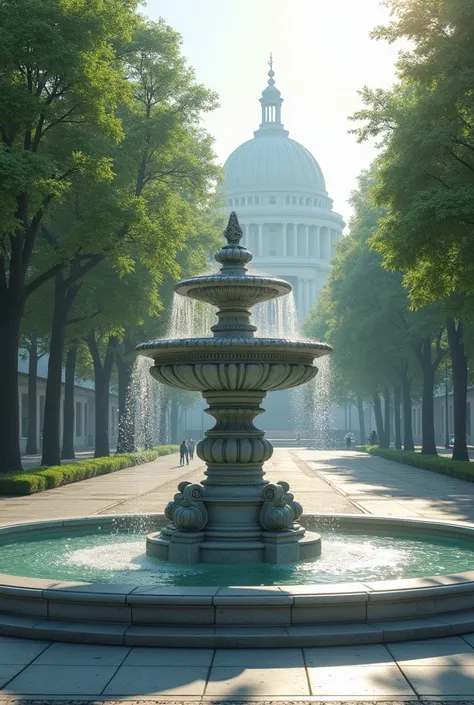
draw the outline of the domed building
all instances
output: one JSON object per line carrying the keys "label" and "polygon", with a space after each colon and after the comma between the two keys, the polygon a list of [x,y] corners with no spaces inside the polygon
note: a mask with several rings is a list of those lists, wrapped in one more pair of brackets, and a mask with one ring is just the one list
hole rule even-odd
{"label": "domed building", "polygon": [[[224,165],[225,177],[224,192],[228,212],[236,211],[244,233],[243,243],[253,252],[252,270],[283,278],[292,284],[299,322],[304,321],[326,281],[335,244],[340,239],[345,224],[341,216],[332,210],[332,202],[327,193],[323,172],[313,155],[302,145],[290,137],[281,120],[283,98],[275,85],[271,58],[268,84],[261,95],[261,123],[251,139],[241,145],[229,156]],[[296,429],[304,430],[310,417],[310,409],[296,409],[290,391],[269,392],[265,413],[259,418],[259,426],[267,431],[273,443],[287,444],[294,441]],[[201,402],[184,414],[182,434],[199,438],[212,423],[204,412],[205,403]],[[330,415],[335,429],[347,428],[347,420],[341,420],[341,410],[332,407]],[[277,327],[283,335],[291,335],[292,322],[285,319],[287,331]],[[253,319],[262,333],[262,322]],[[276,322],[281,323],[279,315]]]}
{"label": "domed building", "polygon": [[256,270],[284,278],[292,284],[299,320],[305,319],[326,280],[330,260],[334,253],[334,243],[340,239],[345,224],[341,216],[332,210],[332,201],[328,195],[322,170],[313,155],[301,144],[290,138],[281,121],[282,97],[275,84],[271,58],[268,84],[261,96],[261,123],[253,138],[239,146],[225,162],[225,195],[229,212],[235,210],[245,234],[244,243],[254,254],[253,266]]}

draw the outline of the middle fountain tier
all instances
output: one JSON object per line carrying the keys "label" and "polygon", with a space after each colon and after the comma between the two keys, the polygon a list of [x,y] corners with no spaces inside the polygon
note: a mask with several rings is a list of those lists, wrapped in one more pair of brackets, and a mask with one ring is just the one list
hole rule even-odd
{"label": "middle fountain tier", "polygon": [[318,372],[313,360],[330,353],[330,345],[314,341],[254,337],[257,328],[250,321],[250,309],[257,304],[290,293],[292,285],[278,278],[248,275],[246,266],[252,259],[251,253],[240,244],[242,233],[236,214],[232,213],[224,233],[227,243],[214,257],[222,266],[219,274],[192,278],[179,282],[175,288],[176,293],[213,305],[217,308],[217,323],[212,327],[213,337],[149,341],[138,346],[136,351],[155,360],[150,372],[157,381],[172,387],[201,392],[210,407],[205,411],[217,421],[197,446],[197,454],[207,464],[206,477],[201,483],[182,482],[164,511],[170,523],[160,532],[147,536],[147,552],[150,556],[180,564],[205,563],[224,564],[291,563],[316,557],[321,553],[321,540],[318,534],[304,530],[298,523],[304,509],[294,498],[286,481],[270,483],[264,479],[263,465],[272,455],[272,446],[253,422],[264,411],[260,406],[267,392],[292,388],[311,380]]}

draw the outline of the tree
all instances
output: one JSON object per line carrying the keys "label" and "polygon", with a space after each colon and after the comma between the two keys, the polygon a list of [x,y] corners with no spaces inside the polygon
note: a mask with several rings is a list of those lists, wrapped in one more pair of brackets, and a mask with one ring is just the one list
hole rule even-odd
{"label": "tree", "polygon": [[75,378],[79,341],[72,340],[67,351],[65,369],[64,394],[63,417],[63,431],[62,438],[61,459],[75,459],[74,440],[74,432],[75,410],[74,400]]}
{"label": "tree", "polygon": [[[123,335],[117,347],[115,356],[118,373],[119,423],[118,452],[131,452],[135,447],[134,430],[135,426],[134,413],[134,406],[130,398],[135,392],[132,385],[132,375],[134,366],[136,345],[144,340],[165,337],[168,333],[173,310],[174,286],[178,277],[183,278],[198,274],[208,269],[212,254],[219,248],[224,219],[218,213],[218,204],[217,195],[210,194],[210,199],[205,208],[199,208],[195,222],[188,227],[182,247],[176,257],[177,270],[172,277],[170,272],[165,277],[159,289],[159,298],[162,305],[159,312],[153,311],[151,315],[146,313],[140,325],[136,322],[125,326]],[[169,400],[161,405],[159,425],[163,427]],[[162,443],[165,434],[160,431]]]}
{"label": "tree", "polygon": [[[439,360],[435,363],[426,357],[442,328],[444,316],[436,307],[418,312],[410,311],[408,296],[400,274],[383,269],[381,256],[370,247],[370,240],[385,212],[372,201],[372,191],[377,181],[376,168],[359,176],[359,187],[352,196],[354,215],[350,222],[351,234],[339,243],[323,299],[315,308],[306,329],[309,334],[314,334],[314,319],[322,315],[326,320],[329,341],[334,345],[333,359],[339,375],[356,395],[373,401],[378,435],[382,446],[388,447],[390,440],[390,422],[391,390],[401,384],[404,401],[404,442],[406,449],[412,449],[411,412],[412,380],[417,360],[423,373],[425,392],[423,406],[424,427],[423,442],[424,451],[435,452],[430,439],[434,436],[434,421],[432,400],[435,374]],[[384,397],[384,414],[382,408],[380,394]],[[431,393],[431,407],[428,398]]]}
{"label": "tree", "polygon": [[374,37],[392,42],[402,38],[410,40],[411,50],[400,53],[397,68],[399,83],[389,91],[363,89],[362,94],[366,108],[355,115],[364,124],[356,131],[360,141],[375,136],[382,138],[382,153],[379,160],[380,178],[376,193],[377,202],[388,209],[372,241],[389,269],[404,271],[412,303],[417,308],[436,301],[445,301],[448,315],[448,339],[453,369],[457,430],[453,459],[467,460],[465,424],[467,364],[462,341],[463,319],[474,315],[474,290],[472,274],[474,262],[474,61],[472,49],[474,38],[474,6],[462,0],[389,0],[388,4],[392,12],[392,23],[375,30]]}
{"label": "tree", "polygon": [[135,0],[42,0],[1,0],[0,6],[0,224],[1,253],[0,258],[0,365],[2,400],[0,407],[0,471],[21,470],[17,384],[18,367],[17,359],[21,321],[27,297],[62,269],[64,261],[51,260],[41,272],[36,265],[37,233],[56,202],[65,196],[76,175],[89,166],[91,159],[76,136],[84,124],[94,125],[97,131],[119,139],[121,135],[120,122],[115,113],[116,106],[126,93],[127,85],[113,46],[128,39],[134,24]]}
{"label": "tree", "polygon": [[[45,407],[45,429],[42,464],[47,465],[59,463],[59,403],[66,328],[69,314],[83,281],[106,257],[119,269],[134,268],[136,258],[154,272],[158,285],[165,272],[175,272],[174,260],[177,250],[183,245],[187,229],[192,229],[197,219],[192,210],[205,206],[212,193],[211,187],[219,172],[215,164],[209,136],[197,127],[201,114],[215,106],[215,95],[195,82],[193,74],[181,56],[179,36],[163,23],[142,22],[131,43],[123,48],[124,60],[133,99],[119,107],[126,138],[118,146],[92,136],[95,148],[104,159],[108,157],[113,165],[114,175],[97,185],[90,178],[79,181],[52,227],[41,231],[49,246],[60,252],[68,242],[69,265],[55,276],[56,291]],[[99,351],[94,349],[95,360]]]}
{"label": "tree", "polygon": [[48,338],[51,324],[52,290],[51,286],[43,286],[29,298],[26,305],[21,327],[20,349],[20,355],[26,354],[28,361],[28,422],[26,446],[26,454],[34,454],[38,453],[37,415],[38,411],[37,404],[37,394],[38,364],[41,358],[47,353],[49,342]]}

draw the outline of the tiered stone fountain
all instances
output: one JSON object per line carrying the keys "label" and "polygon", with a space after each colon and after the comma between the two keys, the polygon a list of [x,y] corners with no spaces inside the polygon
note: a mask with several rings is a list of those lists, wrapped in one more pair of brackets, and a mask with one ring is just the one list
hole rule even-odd
{"label": "tiered stone fountain", "polygon": [[243,234],[236,215],[232,213],[224,233],[227,243],[214,257],[222,266],[219,274],[182,280],[174,289],[179,294],[216,306],[218,322],[211,328],[214,337],[152,341],[138,346],[138,352],[154,359],[151,374],[160,382],[173,387],[201,392],[209,405],[207,411],[217,422],[197,447],[198,456],[207,464],[206,479],[201,483],[182,482],[165,512],[170,524],[160,532],[147,537],[147,554],[176,563],[217,563],[221,564],[290,563],[315,557],[321,552],[320,536],[301,527],[297,522],[304,510],[291,493],[285,480],[272,485],[264,479],[263,464],[272,456],[272,446],[252,421],[264,411],[260,406],[269,391],[293,388],[312,379],[318,372],[313,360],[331,352],[330,346],[320,342],[255,337],[256,327],[250,322],[251,308],[257,304],[290,293],[291,284],[276,278],[248,275],[246,266],[253,256],[240,242]]}

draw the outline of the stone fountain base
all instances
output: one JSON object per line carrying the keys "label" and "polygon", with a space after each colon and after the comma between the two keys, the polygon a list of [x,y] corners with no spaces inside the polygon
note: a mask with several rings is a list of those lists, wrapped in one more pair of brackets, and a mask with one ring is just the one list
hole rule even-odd
{"label": "stone fountain base", "polygon": [[[178,492],[164,510],[170,524],[158,533],[151,534],[147,537],[146,550],[148,556],[178,564],[195,564],[199,563],[233,565],[264,563],[277,564],[290,564],[319,557],[321,550],[321,539],[318,533],[308,532],[298,523],[304,509],[295,499],[287,482],[268,483],[259,476],[256,481],[247,480],[248,485],[242,486],[236,483],[227,485],[200,483],[181,482],[178,487]],[[202,454],[202,441],[198,446],[198,453]]]}
{"label": "stone fountain base", "polygon": [[206,536],[205,532],[195,533],[179,531],[170,526],[160,532],[148,534],[146,542],[146,553],[150,557],[179,564],[192,564],[199,563],[231,565],[264,563],[277,564],[288,564],[306,560],[312,560],[321,554],[321,538],[318,533],[306,531],[300,527],[278,532],[261,532],[255,536],[253,540],[214,540]]}

